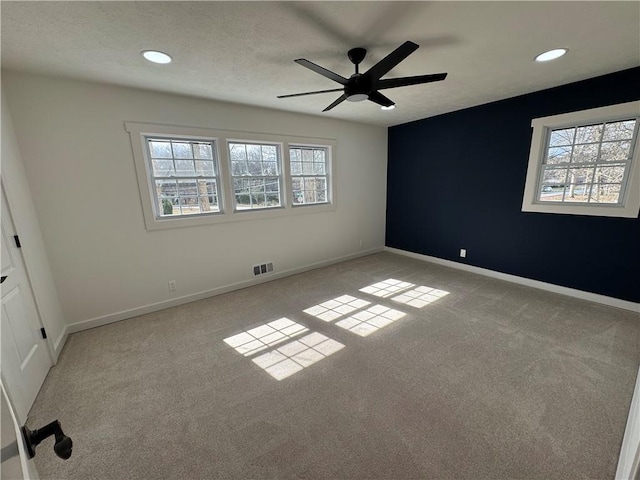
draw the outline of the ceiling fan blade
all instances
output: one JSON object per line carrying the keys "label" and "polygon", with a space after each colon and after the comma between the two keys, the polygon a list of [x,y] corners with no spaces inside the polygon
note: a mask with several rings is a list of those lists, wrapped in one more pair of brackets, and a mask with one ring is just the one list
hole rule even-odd
{"label": "ceiling fan blade", "polygon": [[373,102],[382,106],[388,107],[395,104],[394,102],[379,92],[378,91],[374,91],[369,94],[368,99]]}
{"label": "ceiling fan blade", "polygon": [[324,68],[305,59],[297,59],[293,61],[323,76],[343,85],[346,85],[347,79],[331,71]]}
{"label": "ceiling fan blade", "polygon": [[376,89],[382,89],[393,88],[412,85],[441,81],[445,79],[448,73],[440,73],[438,74],[424,75],[408,77],[385,79],[377,81]]}
{"label": "ceiling fan blade", "polygon": [[387,73],[412,53],[420,47],[411,41],[407,41],[384,58],[366,72],[365,75],[370,75],[373,80],[379,79]]}
{"label": "ceiling fan blade", "polygon": [[343,102],[347,98],[346,94],[344,94],[341,96],[335,101],[323,110],[323,112],[330,110],[339,104]]}
{"label": "ceiling fan blade", "polygon": [[302,96],[309,95],[319,94],[333,92],[343,91],[343,88],[336,88],[338,89],[334,89],[324,90],[301,93],[282,95],[276,97],[278,98],[285,98]]}

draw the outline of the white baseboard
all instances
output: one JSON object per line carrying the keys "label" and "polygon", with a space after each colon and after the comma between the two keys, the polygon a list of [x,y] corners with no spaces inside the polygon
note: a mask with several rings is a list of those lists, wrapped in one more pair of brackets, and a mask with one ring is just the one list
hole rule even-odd
{"label": "white baseboard", "polygon": [[639,370],[636,382],[622,444],[615,478],[617,480],[631,480],[639,478],[640,472],[640,368]]}
{"label": "white baseboard", "polygon": [[323,267],[382,251],[384,247],[377,247],[372,249],[295,268],[258,278],[235,283],[196,293],[139,307],[78,322],[68,325],[63,335],[66,341],[66,335],[116,322],[122,320],[203,299],[241,289]]}
{"label": "white baseboard", "polygon": [[52,343],[53,351],[53,361],[55,365],[65,344],[69,334],[68,329],[68,325],[61,333],[56,340]]}
{"label": "white baseboard", "polygon": [[633,302],[584,291],[556,285],[544,282],[495,271],[483,268],[465,264],[389,247],[385,247],[384,250],[393,253],[449,267],[466,271],[535,288],[602,304],[636,312],[640,312],[640,303]]}

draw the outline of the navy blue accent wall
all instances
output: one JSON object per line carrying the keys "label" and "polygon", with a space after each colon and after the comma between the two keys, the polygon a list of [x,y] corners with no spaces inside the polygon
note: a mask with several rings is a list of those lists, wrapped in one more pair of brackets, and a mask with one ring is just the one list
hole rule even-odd
{"label": "navy blue accent wall", "polygon": [[[389,128],[386,240],[387,246],[581,290],[640,303],[640,219],[530,213],[521,210],[532,133],[531,120],[535,118],[632,101],[640,99],[640,67]],[[459,248],[467,248],[467,259],[459,258]]]}

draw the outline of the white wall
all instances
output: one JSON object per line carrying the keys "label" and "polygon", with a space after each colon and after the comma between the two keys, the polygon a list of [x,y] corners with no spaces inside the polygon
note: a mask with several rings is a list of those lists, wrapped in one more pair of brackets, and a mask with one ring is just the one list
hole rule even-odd
{"label": "white wall", "polygon": [[8,107],[3,84],[1,107],[1,127],[2,182],[12,214],[16,230],[21,240],[22,249],[28,276],[36,302],[41,323],[47,330],[49,343],[55,362],[64,344],[66,329],[65,321],[52,276],[50,265],[46,254],[42,235],[22,161],[15,134],[10,111]]}
{"label": "white wall", "polygon": [[[64,314],[69,325],[88,321],[87,326],[140,313],[148,306],[169,304],[172,298],[193,295],[252,280],[250,265],[274,260],[277,271],[288,271],[384,247],[387,135],[385,128],[181,96],[4,71],[3,80],[23,160]],[[124,128],[124,121],[129,121],[337,139],[337,210],[329,212],[157,231],[145,230],[129,137]],[[179,290],[169,293],[166,282],[175,278]]]}

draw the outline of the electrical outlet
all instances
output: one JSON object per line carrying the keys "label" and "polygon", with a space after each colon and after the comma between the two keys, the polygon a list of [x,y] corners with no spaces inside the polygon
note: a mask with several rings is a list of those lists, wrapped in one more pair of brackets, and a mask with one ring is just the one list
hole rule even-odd
{"label": "electrical outlet", "polygon": [[467,253],[466,249],[460,249],[460,257],[465,258]]}
{"label": "electrical outlet", "polygon": [[175,280],[171,280],[168,282],[169,290],[170,291],[176,291],[177,289],[177,284]]}

